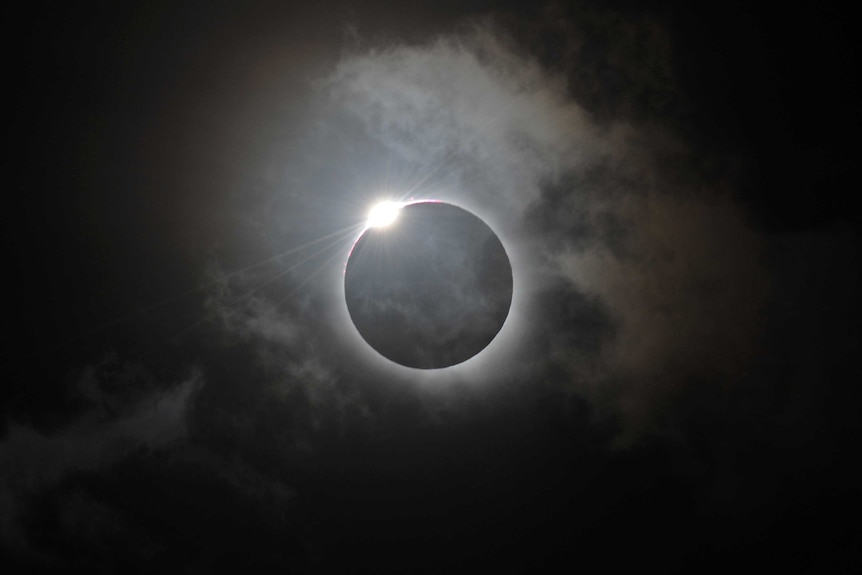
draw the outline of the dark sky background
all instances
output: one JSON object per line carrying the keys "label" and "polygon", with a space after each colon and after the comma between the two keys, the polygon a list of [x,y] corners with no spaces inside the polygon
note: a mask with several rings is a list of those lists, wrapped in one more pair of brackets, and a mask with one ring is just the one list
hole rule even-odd
{"label": "dark sky background", "polygon": [[[690,2],[477,2],[153,2],[61,7],[35,3],[5,17],[4,269],[7,309],[0,407],[0,550],[5,571],[120,571],[436,572],[479,567],[524,573],[556,565],[574,569],[660,568],[665,572],[719,572],[742,567],[777,572],[856,572],[860,566],[859,497],[859,214],[853,207],[860,126],[856,31],[849,15],[829,4],[767,11],[734,1],[693,7]],[[406,191],[464,205],[498,233],[512,261],[515,290],[510,318],[490,347],[460,367],[428,372],[394,366],[366,347],[347,318],[340,282],[353,235],[375,198]]]}

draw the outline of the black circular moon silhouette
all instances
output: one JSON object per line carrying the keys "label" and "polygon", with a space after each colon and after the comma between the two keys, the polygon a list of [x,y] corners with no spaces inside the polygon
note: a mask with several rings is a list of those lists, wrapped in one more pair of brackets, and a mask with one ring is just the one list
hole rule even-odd
{"label": "black circular moon silhouette", "polygon": [[511,266],[503,245],[493,231],[480,218],[461,208],[447,203],[429,201],[409,204],[402,207],[396,221],[385,227],[371,227],[364,231],[349,256],[345,272],[345,296],[350,317],[363,339],[381,355],[401,365],[423,369],[443,368],[463,362],[479,353],[495,338],[506,320],[512,300],[513,280]]}

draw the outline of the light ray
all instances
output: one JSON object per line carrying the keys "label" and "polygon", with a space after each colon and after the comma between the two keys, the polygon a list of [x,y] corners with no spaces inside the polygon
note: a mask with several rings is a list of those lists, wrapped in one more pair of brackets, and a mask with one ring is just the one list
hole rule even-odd
{"label": "light ray", "polygon": [[[24,357],[30,357],[68,345],[122,324],[144,314],[158,309],[214,286],[220,282],[233,279],[249,271],[273,262],[290,255],[295,254],[332,238],[336,238],[335,242],[330,242],[326,247],[293,264],[288,270],[307,261],[327,249],[336,245],[346,237],[361,229],[364,224],[357,223],[324,235],[266,258],[234,270],[214,280],[202,283],[164,298],[145,305],[73,335],[42,347],[37,351]],[[198,322],[189,327],[194,327]]]}

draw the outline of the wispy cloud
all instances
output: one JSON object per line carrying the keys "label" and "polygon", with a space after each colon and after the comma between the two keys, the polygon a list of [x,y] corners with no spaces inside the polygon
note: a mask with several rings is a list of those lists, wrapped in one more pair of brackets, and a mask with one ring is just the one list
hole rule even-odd
{"label": "wispy cloud", "polygon": [[[91,407],[65,427],[48,433],[28,425],[12,423],[0,444],[0,531],[4,545],[26,549],[26,542],[19,530],[18,518],[26,511],[28,497],[55,486],[70,474],[100,471],[111,466],[139,449],[159,449],[187,437],[189,410],[196,393],[205,385],[201,373],[194,369],[185,380],[164,389],[152,388],[142,394],[140,389],[107,389],[123,378],[122,369],[112,377],[109,373],[117,367],[103,364],[86,369],[77,383],[78,392],[89,400]],[[133,400],[119,398],[127,393],[137,394]]]}
{"label": "wispy cloud", "polygon": [[560,278],[571,285],[573,297],[597,307],[614,323],[613,337],[594,332],[604,345],[585,359],[581,349],[547,361],[562,361],[570,375],[568,384],[599,401],[609,401],[634,427],[646,425],[657,398],[703,374],[741,371],[755,346],[768,282],[761,260],[762,238],[747,224],[744,212],[733,202],[728,182],[698,176],[692,169],[692,155],[681,140],[653,122],[598,120],[573,97],[563,76],[546,70],[496,26],[480,24],[461,34],[445,36],[422,46],[393,46],[354,54],[342,60],[328,84],[336,102],[364,127],[365,136],[381,143],[403,163],[423,166],[432,181],[445,182],[443,195],[472,207],[504,228],[504,237],[515,254],[516,282],[531,293],[529,331],[540,331],[559,304],[541,299],[564,297],[550,287]]}

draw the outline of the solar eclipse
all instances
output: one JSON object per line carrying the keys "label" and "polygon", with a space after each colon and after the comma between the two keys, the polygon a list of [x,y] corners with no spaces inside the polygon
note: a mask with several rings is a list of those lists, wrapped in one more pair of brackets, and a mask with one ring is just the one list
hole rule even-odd
{"label": "solar eclipse", "polygon": [[363,339],[381,355],[400,365],[422,369],[444,368],[464,362],[482,351],[496,336],[507,318],[512,298],[513,283],[511,266],[504,247],[494,232],[480,218],[455,205],[433,201],[424,201],[403,205],[392,203],[377,204],[370,212],[367,227],[354,246],[345,269],[345,297],[350,317]]}

